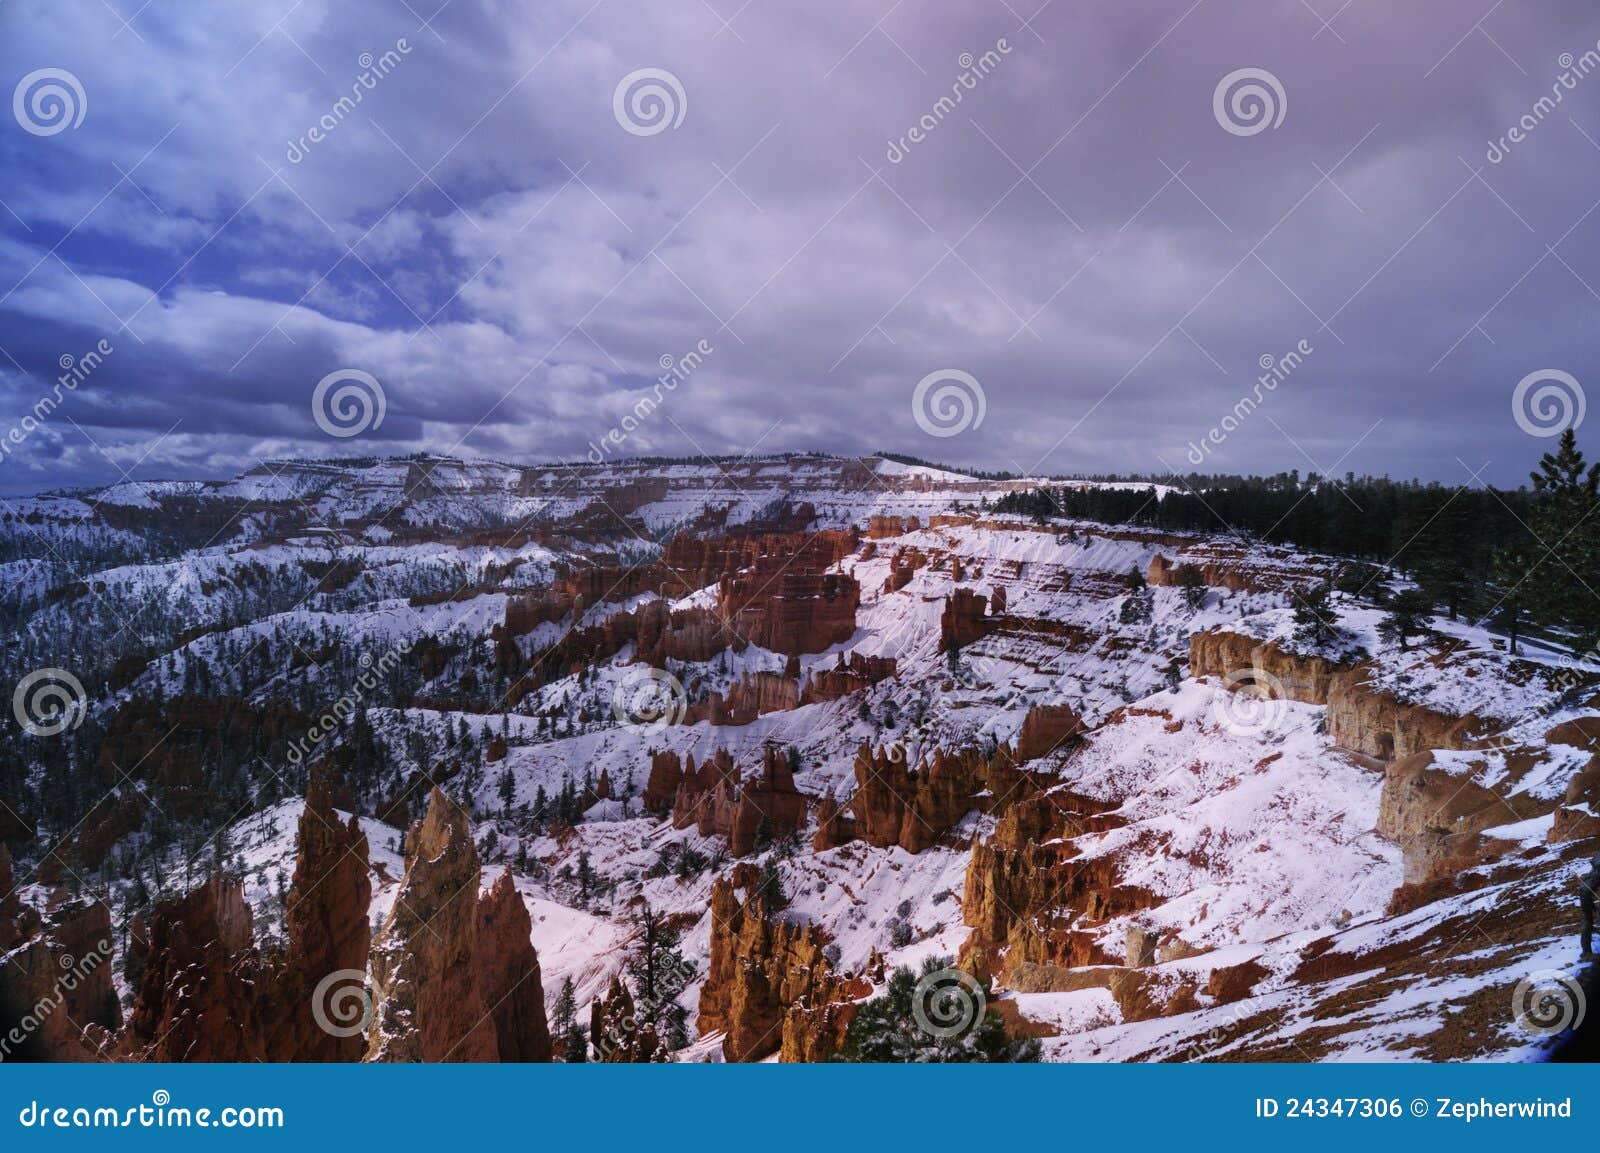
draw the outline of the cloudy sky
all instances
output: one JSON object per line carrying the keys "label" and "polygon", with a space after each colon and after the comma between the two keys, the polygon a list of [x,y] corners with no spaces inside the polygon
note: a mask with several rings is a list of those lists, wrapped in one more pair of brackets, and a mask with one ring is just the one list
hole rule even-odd
{"label": "cloudy sky", "polygon": [[[0,75],[14,99],[0,126],[0,488],[13,493],[120,479],[225,475],[280,456],[436,452],[524,461],[583,459],[651,392],[665,359],[711,350],[609,454],[893,449],[962,464],[1036,473],[1321,470],[1516,484],[1582,395],[1600,379],[1600,12],[1580,1],[1417,0],[829,0],[800,6],[764,0],[252,0],[10,0],[0,7]],[[345,399],[370,378],[382,394],[383,421]],[[1261,369],[1299,348],[1290,371],[1264,389]]]}

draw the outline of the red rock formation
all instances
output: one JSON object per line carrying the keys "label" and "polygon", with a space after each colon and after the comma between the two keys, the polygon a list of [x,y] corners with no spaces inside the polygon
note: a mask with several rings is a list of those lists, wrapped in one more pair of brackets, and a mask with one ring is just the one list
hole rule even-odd
{"label": "red rock formation", "polygon": [[635,1005],[630,991],[619,977],[613,976],[606,994],[592,1002],[589,1036],[595,1060],[602,1063],[641,1063],[664,1062],[670,1060],[669,1051],[657,1036],[653,1024],[640,1022],[635,1014]]}
{"label": "red rock formation", "polygon": [[927,564],[927,557],[918,549],[899,549],[891,560],[889,573],[882,590],[885,595],[904,589],[911,581],[917,570]]}
{"label": "red rock formation", "polygon": [[[267,1060],[328,1062],[360,1060],[365,1044],[360,1032],[339,1036],[357,1022],[343,1020],[338,989],[350,987],[344,995],[353,998],[359,975],[366,971],[371,936],[368,915],[371,893],[367,840],[354,816],[343,822],[335,811],[327,782],[314,774],[298,826],[296,863],[285,905],[286,950],[275,981],[268,983],[276,990],[276,1011],[265,1015]],[[337,1032],[325,1028],[317,1018],[319,1011]]]}
{"label": "red rock formation", "polygon": [[800,705],[800,689],[796,680],[785,675],[764,671],[746,672],[731,687],[726,697],[719,693],[712,692],[706,700],[689,707],[682,722],[691,725],[707,719],[713,725],[744,725],[767,713],[792,710]]}
{"label": "red rock formation", "polygon": [[0,1060],[84,1062],[96,1059],[94,1047],[84,1034],[118,1029],[122,1014],[112,979],[114,952],[109,912],[104,903],[87,899],[65,903],[44,917],[16,900],[11,889],[10,863],[0,845],[0,885],[8,896],[0,899],[0,951],[6,954],[0,965]]}
{"label": "red rock formation", "polygon": [[847,810],[831,794],[818,803],[816,814],[817,827],[812,840],[813,852],[822,852],[839,847],[856,839],[857,835],[855,820],[847,814]]}
{"label": "red rock formation", "polygon": [[412,855],[393,908],[371,949],[371,972],[376,1002],[366,1059],[382,1061],[495,1061],[499,1054],[495,1028],[479,989],[477,966],[477,894],[481,867],[464,812],[436,789],[431,793],[427,817],[409,833]]}
{"label": "red rock formation", "polygon": [[719,879],[713,886],[711,902],[712,928],[708,975],[702,988],[698,1023],[701,1035],[724,1031],[723,1051],[729,1061],[756,1061],[782,1049],[786,1059],[823,1060],[842,1039],[841,1014],[812,1015],[834,1002],[865,995],[869,987],[850,988],[833,974],[822,952],[826,940],[813,924],[796,925],[773,918],[758,893],[752,893],[741,903],[728,879]]}
{"label": "red rock formation", "polygon": [[651,765],[642,800],[642,806],[646,812],[657,815],[665,815],[671,812],[679,786],[685,777],[681,759],[674,750],[651,751]]}
{"label": "red rock formation", "polygon": [[852,653],[848,658],[841,652],[836,668],[829,670],[813,670],[807,679],[799,703],[806,704],[836,700],[894,676],[896,671],[896,659],[892,657],[881,658]]}
{"label": "red rock formation", "polygon": [[973,844],[963,900],[963,920],[974,930],[961,951],[961,965],[978,974],[1008,972],[1020,963],[1072,966],[1116,963],[1096,943],[1091,927],[1112,917],[1151,907],[1158,903],[1154,895],[1122,883],[1114,857],[1074,860],[1070,838],[1107,826],[1105,814],[1118,807],[1118,802],[1089,799],[1056,789],[1035,792],[1006,809],[990,839]]}
{"label": "red rock formation", "polygon": [[748,642],[782,654],[816,653],[849,640],[854,634],[861,589],[852,576],[840,573],[810,573],[794,570],[785,565],[767,565],[721,582],[718,597],[719,607],[734,633]]}
{"label": "red rock formation", "polygon": [[914,854],[932,846],[967,813],[981,806],[977,795],[985,789],[989,767],[977,750],[948,754],[938,749],[930,763],[911,768],[906,765],[904,750],[898,747],[887,751],[861,747],[854,764],[857,788],[851,803],[857,835],[870,844],[880,848],[897,844]]}
{"label": "red rock formation", "polygon": [[940,642],[941,650],[946,651],[953,645],[959,648],[988,635],[994,628],[997,620],[986,616],[987,598],[967,588],[955,588],[947,600],[940,622],[941,635]]}
{"label": "red rock formation", "polygon": [[759,777],[743,782],[727,750],[720,750],[697,771],[691,758],[676,791],[673,809],[673,825],[680,829],[694,824],[701,835],[721,835],[728,839],[730,851],[739,857],[752,852],[763,825],[774,839],[795,832],[805,820],[806,800],[795,787],[787,759],[777,747],[770,744],[763,749],[763,761]]}
{"label": "red rock formation", "polygon": [[499,1058],[503,1062],[549,1062],[553,1054],[546,1016],[539,961],[531,941],[532,921],[508,869],[478,902],[476,963],[479,989],[494,1025]]}
{"label": "red rock formation", "polygon": [[1025,763],[1065,749],[1084,732],[1084,725],[1079,715],[1069,704],[1032,706],[1025,718],[1019,734],[1015,758],[1018,763]]}
{"label": "red rock formation", "polygon": [[239,880],[219,874],[185,896],[158,903],[152,912],[143,948],[144,970],[126,1032],[121,1039],[118,1052],[135,1060],[209,1062],[261,1061],[266,1059],[265,1031],[258,1007],[258,979],[265,976],[251,944],[252,917]]}

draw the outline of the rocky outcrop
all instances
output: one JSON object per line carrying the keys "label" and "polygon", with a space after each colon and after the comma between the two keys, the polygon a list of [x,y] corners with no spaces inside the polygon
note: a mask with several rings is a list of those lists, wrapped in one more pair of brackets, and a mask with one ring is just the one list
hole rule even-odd
{"label": "rocky outcrop", "polygon": [[1191,541],[1170,559],[1158,553],[1149,564],[1146,575],[1151,586],[1177,586],[1178,572],[1185,564],[1191,564],[1201,573],[1206,586],[1253,593],[1282,592],[1328,580],[1336,566],[1329,562],[1316,563],[1290,550],[1257,545],[1248,549],[1234,545],[1214,544],[1202,546]]}
{"label": "rocky outcrop", "polygon": [[1067,704],[1033,706],[1025,716],[1018,738],[1015,757],[1017,763],[1024,763],[1066,750],[1085,732],[1085,726],[1077,711]]}
{"label": "rocky outcrop", "polygon": [[546,1014],[539,961],[531,941],[532,921],[508,868],[478,903],[476,966],[480,993],[494,1025],[499,1059],[503,1062],[550,1062],[553,1053]]}
{"label": "rocky outcrop", "polygon": [[846,806],[842,805],[830,794],[818,803],[815,814],[817,826],[812,839],[813,852],[822,852],[837,848],[856,839],[857,835],[856,823],[848,813]]}
{"label": "rocky outcrop", "polygon": [[659,816],[671,813],[679,786],[685,777],[682,760],[676,751],[664,750],[650,752],[651,764],[642,798],[642,806],[645,812]]}
{"label": "rocky outcrop", "polygon": [[731,631],[745,642],[787,655],[823,652],[831,646],[849,641],[855,631],[861,589],[853,577],[843,573],[809,573],[792,569],[786,564],[771,563],[721,582],[717,601]]}
{"label": "rocky outcrop", "polygon": [[96,1060],[94,1034],[117,1030],[121,1023],[121,1012],[112,978],[114,947],[109,912],[105,903],[89,899],[68,902],[41,917],[36,911],[18,902],[12,894],[9,857],[0,860],[0,882],[7,896],[0,903],[0,1011],[0,1060],[84,1062]]}
{"label": "rocky outcrop", "polygon": [[[277,1007],[265,1015],[267,1060],[328,1062],[360,1060],[365,1045],[359,1031],[342,1036],[351,1023],[330,1015],[338,1010],[331,997],[338,987],[360,984],[355,975],[365,973],[370,945],[368,911],[371,895],[367,840],[354,816],[343,822],[334,808],[328,785],[320,776],[313,776],[298,826],[296,863],[285,905],[286,950],[273,980],[263,983],[263,989],[273,988]],[[336,1024],[332,1032],[317,1022],[318,1012]]]}
{"label": "rocky outcrop", "polygon": [[823,953],[824,937],[811,923],[797,925],[774,918],[758,890],[740,900],[730,879],[720,879],[714,883],[711,900],[711,948],[707,978],[702,988],[698,1023],[701,1036],[724,1031],[723,1053],[729,1061],[756,1061],[781,1050],[789,1060],[824,1060],[841,1042],[848,1017],[827,1006],[864,995],[870,988],[861,982],[857,988],[834,975]]}
{"label": "rocky outcrop", "polygon": [[477,896],[481,866],[464,812],[437,789],[431,794],[426,818],[409,833],[410,861],[390,914],[374,942],[371,955],[371,975],[375,1002],[367,1049],[368,1061],[494,1061],[500,1056],[495,1027],[480,990],[477,963]]}
{"label": "rocky outcrop", "polygon": [[1195,677],[1225,677],[1247,671],[1263,674],[1263,683],[1281,685],[1287,699],[1314,705],[1327,705],[1337,677],[1350,673],[1350,666],[1322,658],[1287,653],[1272,642],[1262,642],[1246,635],[1224,631],[1199,632],[1190,637],[1190,674]]}
{"label": "rocky outcrop", "polygon": [[592,1001],[589,1033],[594,1059],[602,1063],[642,1063],[665,1062],[670,1059],[666,1045],[658,1038],[653,1024],[638,1020],[632,995],[627,986],[619,977],[613,976],[606,994]]}
{"label": "rocky outcrop", "polygon": [[1190,670],[1192,676],[1227,676],[1248,670],[1258,675],[1256,682],[1280,690],[1287,699],[1327,707],[1327,731],[1335,744],[1363,755],[1387,761],[1401,759],[1429,749],[1461,749],[1469,747],[1480,722],[1476,716],[1456,716],[1420,705],[1401,702],[1371,682],[1372,667],[1368,664],[1350,666],[1318,657],[1287,653],[1276,644],[1225,631],[1194,634],[1190,641]]}
{"label": "rocky outcrop", "polygon": [[813,669],[807,679],[799,698],[800,704],[807,704],[837,700],[852,693],[869,687],[894,676],[896,671],[896,659],[892,657],[874,657],[853,653],[847,657],[842,652],[834,669]]}
{"label": "rocky outcrop", "polygon": [[730,687],[726,696],[717,692],[710,693],[706,700],[687,708],[682,723],[691,725],[705,720],[715,725],[744,725],[767,713],[792,710],[800,705],[800,688],[797,680],[782,674],[765,671],[747,672]]}
{"label": "rocky outcrop", "polygon": [[937,843],[967,813],[982,806],[978,796],[987,786],[989,765],[976,749],[953,754],[938,749],[929,763],[908,767],[903,747],[876,751],[865,745],[857,753],[854,766],[857,788],[851,803],[856,834],[867,843],[880,848],[897,845],[914,854]]}
{"label": "rocky outcrop", "polygon": [[184,896],[158,903],[150,915],[147,934],[132,937],[143,958],[143,972],[127,1028],[118,1048],[121,1056],[143,1061],[236,1062],[268,1059],[258,989],[268,976],[251,946],[252,916],[238,879],[219,874]]}
{"label": "rocky outcrop", "polygon": [[952,647],[961,648],[990,634],[998,623],[996,618],[987,617],[988,602],[986,597],[967,588],[955,588],[948,599],[940,621],[940,651],[947,651]]}
{"label": "rocky outcrop", "polygon": [[1327,728],[1330,738],[1339,746],[1386,761],[1399,760],[1432,749],[1460,750],[1470,747],[1481,722],[1475,715],[1456,716],[1419,705],[1406,704],[1376,689],[1367,681],[1365,669],[1360,668],[1336,676],[1328,696]]}
{"label": "rocky outcrop", "polygon": [[[773,839],[794,833],[805,821],[806,800],[795,786],[786,755],[774,745],[766,745],[759,775],[744,781],[727,750],[720,750],[696,770],[692,756],[676,787],[672,812],[674,828],[686,828],[693,824],[702,836],[719,835],[727,838],[732,854],[743,857],[755,849],[761,835]],[[662,782],[672,774],[674,761],[661,761]],[[658,772],[653,761],[652,780]]]}
{"label": "rocky outcrop", "polygon": [[1108,815],[1119,803],[1092,799],[1058,789],[1036,793],[1006,809],[989,839],[975,843],[968,868],[962,906],[963,920],[973,931],[961,952],[962,965],[977,974],[1008,973],[1021,962],[1069,967],[1114,964],[1122,959],[1106,954],[1092,930],[1107,919],[1153,907],[1160,902],[1151,892],[1123,883],[1115,856],[1084,859],[1075,856],[1069,839],[1113,826],[1116,818]]}

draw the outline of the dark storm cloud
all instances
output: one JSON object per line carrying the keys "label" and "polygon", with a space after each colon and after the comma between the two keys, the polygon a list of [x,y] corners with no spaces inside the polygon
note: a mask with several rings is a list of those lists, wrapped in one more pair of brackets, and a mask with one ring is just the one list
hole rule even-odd
{"label": "dark storm cloud", "polygon": [[[631,418],[625,452],[891,448],[968,464],[1033,471],[1187,471],[1195,445],[1231,417],[1204,470],[1382,472],[1515,483],[1544,444],[1512,419],[1512,388],[1531,371],[1557,368],[1592,386],[1600,377],[1590,336],[1600,313],[1600,73],[1578,76],[1600,33],[1589,6],[1265,2],[899,3],[652,5],[626,0],[511,6],[455,0],[429,25],[402,4],[148,5],[123,26],[103,4],[13,1],[0,8],[0,61],[8,88],[42,67],[72,72],[89,101],[82,125],[43,137],[7,117],[1,130],[0,397],[8,427],[30,410],[69,356],[108,338],[116,353],[0,466],[6,492],[143,475],[228,472],[270,455],[425,450],[533,459],[579,456]],[[317,381],[343,367],[371,373],[384,388],[386,420],[356,441],[330,436],[312,418]],[[984,392],[983,424],[943,439],[920,428],[911,403],[919,379],[945,368],[971,373]],[[1212,108],[1220,78],[1244,67],[1271,72],[1287,97],[1281,124],[1250,136],[1225,132]],[[646,67],[670,72],[685,93],[682,123],[651,136],[626,132],[612,113],[617,82]],[[712,351],[667,391],[650,383],[703,341]],[[1263,389],[1260,362],[1302,348],[1292,372]]]}

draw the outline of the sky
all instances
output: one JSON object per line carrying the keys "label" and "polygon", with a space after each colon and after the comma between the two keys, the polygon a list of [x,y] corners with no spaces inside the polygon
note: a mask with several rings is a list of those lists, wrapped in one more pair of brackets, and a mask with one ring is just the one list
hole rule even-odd
{"label": "sky", "polygon": [[1515,4],[1482,0],[823,0],[802,6],[765,0],[255,0],[9,0],[0,7],[0,156],[0,492],[14,494],[135,479],[226,477],[270,459],[430,452],[523,462],[815,450],[854,454],[883,450],[1016,473],[1348,472],[1515,486],[1569,424],[1593,456],[1600,419],[1583,425],[1584,388],[1600,382],[1600,10],[1576,0]]}

